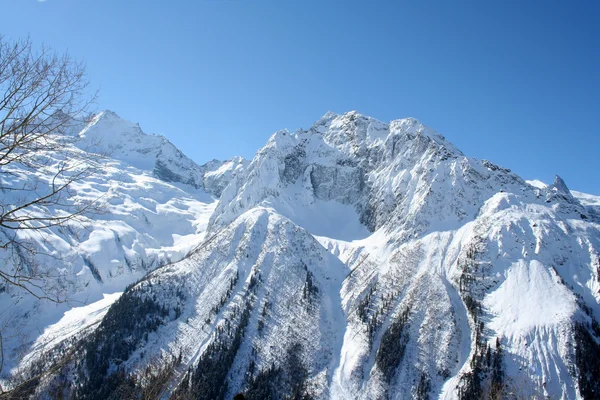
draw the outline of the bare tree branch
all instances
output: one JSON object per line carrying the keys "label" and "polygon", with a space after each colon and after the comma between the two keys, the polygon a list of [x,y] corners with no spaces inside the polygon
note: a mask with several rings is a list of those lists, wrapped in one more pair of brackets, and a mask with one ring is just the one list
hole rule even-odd
{"label": "bare tree branch", "polygon": [[89,201],[74,199],[73,185],[95,173],[98,167],[97,159],[89,153],[74,150],[71,146],[78,138],[73,132],[73,127],[81,127],[89,115],[88,109],[95,99],[95,94],[89,95],[85,67],[82,63],[71,58],[68,54],[60,55],[44,47],[37,52],[29,39],[10,41],[0,35],[0,255],[11,262],[0,266],[0,288],[16,287],[37,298],[57,302],[65,301],[60,276],[39,265],[38,255],[44,250],[30,239],[33,231],[43,234],[45,230],[75,222],[86,213],[97,211],[100,207],[100,198]]}

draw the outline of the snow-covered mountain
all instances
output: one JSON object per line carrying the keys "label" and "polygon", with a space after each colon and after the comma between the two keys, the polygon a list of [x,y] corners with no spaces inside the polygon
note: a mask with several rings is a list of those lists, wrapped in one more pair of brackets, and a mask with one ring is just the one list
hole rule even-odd
{"label": "snow-covered mountain", "polygon": [[[35,231],[19,231],[19,239],[33,243],[34,255],[10,251],[0,252],[3,273],[21,267],[37,269],[35,275],[45,278],[33,283],[52,282],[52,287],[44,287],[53,297],[69,301],[61,304],[37,301],[27,294],[9,285],[3,285],[1,294],[4,359],[2,372],[6,374],[23,355],[47,343],[76,332],[78,328],[66,326],[66,332],[59,334],[45,332],[46,328],[59,321],[65,312],[73,314],[71,308],[87,310],[86,304],[102,301],[103,297],[122,292],[126,286],[138,280],[157,267],[182,259],[204,238],[206,227],[221,189],[247,162],[239,157],[225,162],[215,161],[199,166],[184,155],[162,136],[144,134],[138,126],[122,119],[112,112],[106,110],[96,115],[79,133],[80,139],[64,145],[60,152],[48,151],[43,154],[48,160],[44,169],[33,170],[16,163],[3,167],[1,204],[10,204],[19,196],[20,201],[40,194],[34,188],[41,188],[52,180],[58,167],[73,159],[86,160],[94,172],[89,177],[72,182],[70,204],[95,200],[95,207],[80,217],[61,226]],[[60,216],[65,207],[57,204],[37,208],[35,212]],[[26,191],[11,192],[11,188],[32,188]],[[1,235],[11,235],[9,231],[1,231]],[[92,153],[103,153],[100,158]]]}
{"label": "snow-covered mountain", "polygon": [[81,138],[77,143],[78,147],[86,151],[103,154],[143,171],[151,171],[156,178],[166,182],[178,184],[182,183],[218,196],[231,178],[247,165],[247,161],[240,157],[235,157],[227,161],[213,160],[200,166],[186,156],[162,135],[149,135],[143,132],[139,125],[123,120],[114,112],[107,110],[99,113],[87,124],[79,134]]}
{"label": "snow-covered mountain", "polygon": [[[119,296],[70,314],[48,328],[41,338],[54,337],[53,349],[36,340],[22,366],[32,376],[47,370],[30,390],[36,396],[61,393],[79,398],[128,398],[141,395],[151,398],[231,398],[240,391],[249,399],[281,398],[360,399],[598,398],[600,365],[600,224],[597,197],[571,191],[559,176],[552,185],[525,181],[504,167],[467,157],[435,131],[410,118],[384,123],[352,111],[342,115],[328,113],[307,130],[276,132],[249,164],[237,158],[218,166],[197,167],[163,139],[155,139],[150,149],[143,144],[129,147],[111,137],[108,147],[124,167],[153,172],[154,177],[221,195],[219,201],[205,206],[205,236],[189,237],[196,247],[183,259],[155,269]],[[105,113],[83,130],[82,136],[96,142],[94,130],[111,131],[112,115]],[[62,334],[67,322],[80,327],[76,333]]]}

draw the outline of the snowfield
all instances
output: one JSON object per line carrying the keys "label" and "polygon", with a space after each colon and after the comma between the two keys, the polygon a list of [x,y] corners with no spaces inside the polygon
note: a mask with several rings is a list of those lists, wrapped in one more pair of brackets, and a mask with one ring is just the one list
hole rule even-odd
{"label": "snowfield", "polygon": [[5,374],[48,370],[27,395],[41,398],[57,391],[85,399],[132,396],[144,392],[156,398],[230,398],[242,391],[248,399],[296,397],[322,399],[429,399],[530,398],[567,399],[594,398],[600,387],[595,375],[600,365],[600,197],[571,191],[559,176],[552,184],[524,180],[504,167],[467,157],[439,134],[411,118],[384,123],[358,113],[326,114],[307,130],[276,132],[250,162],[239,158],[198,166],[161,136],[148,135],[111,112],[103,112],[82,129],[80,151],[108,152],[113,155],[98,162],[99,175],[76,186],[77,197],[101,198],[110,206],[105,214],[87,216],[78,226],[48,231],[39,245],[66,256],[46,267],[68,271],[71,298],[81,303],[46,305],[8,291],[1,295],[2,306],[23,320],[18,332],[26,332],[25,340],[5,339]]}

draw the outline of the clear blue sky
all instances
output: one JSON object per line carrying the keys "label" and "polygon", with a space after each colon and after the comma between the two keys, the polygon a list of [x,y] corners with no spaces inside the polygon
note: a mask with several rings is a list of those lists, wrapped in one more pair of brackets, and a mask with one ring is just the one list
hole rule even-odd
{"label": "clear blue sky", "polygon": [[425,1],[403,2],[365,1],[216,0],[172,1],[102,0],[0,0],[0,32],[13,39],[30,35],[31,39],[85,61],[93,87],[101,88],[98,109],[110,108],[125,118],[139,123],[147,133],[162,133],[197,162],[242,155],[250,159],[276,129],[308,127],[328,110],[340,113],[354,109],[384,121],[411,116],[439,131],[470,156],[487,159],[514,170],[526,179],[552,180],[555,173],[561,175],[571,188],[600,195],[600,1]]}

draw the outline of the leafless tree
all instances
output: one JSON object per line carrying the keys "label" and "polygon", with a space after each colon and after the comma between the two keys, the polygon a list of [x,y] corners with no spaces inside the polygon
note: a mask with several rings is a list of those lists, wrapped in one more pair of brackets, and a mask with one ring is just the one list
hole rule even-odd
{"label": "leafless tree", "polygon": [[[68,280],[60,268],[50,268],[44,265],[44,257],[61,258],[58,254],[44,250],[44,240],[51,229],[75,223],[88,211],[98,211],[98,199],[83,200],[73,197],[72,185],[95,172],[97,157],[70,145],[79,137],[75,133],[90,116],[89,108],[95,99],[95,93],[89,94],[84,64],[74,60],[67,54],[61,55],[44,47],[36,49],[29,39],[9,40],[0,35],[0,292],[21,291],[38,299],[59,302],[68,301],[66,288]],[[2,370],[4,354],[1,328],[0,333],[0,371]]]}
{"label": "leafless tree", "polygon": [[8,40],[0,35],[0,259],[0,289],[6,290],[17,287],[38,298],[59,302],[65,300],[61,287],[59,276],[41,267],[36,257],[41,249],[33,244],[33,238],[50,228],[68,224],[96,205],[95,201],[83,201],[72,198],[72,184],[90,175],[94,170],[94,161],[89,154],[68,145],[78,138],[73,132],[90,115],[88,109],[95,99],[95,94],[88,94],[88,83],[83,64],[72,59],[68,54],[60,55],[46,48],[35,50],[30,40]]}

